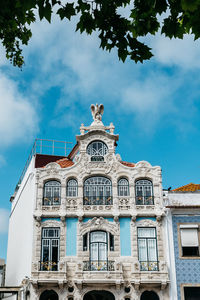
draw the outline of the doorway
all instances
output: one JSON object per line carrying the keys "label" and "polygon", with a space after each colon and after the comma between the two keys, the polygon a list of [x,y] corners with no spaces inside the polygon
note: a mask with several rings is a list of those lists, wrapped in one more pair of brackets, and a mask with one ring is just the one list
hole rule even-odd
{"label": "doorway", "polygon": [[155,292],[151,291],[146,291],[142,293],[140,300],[159,300],[159,298],[157,294]]}
{"label": "doorway", "polygon": [[102,290],[103,291],[101,291],[94,290],[89,292],[84,295],[83,300],[115,300],[115,299],[114,295],[110,292]]}
{"label": "doorway", "polygon": [[40,296],[39,300],[59,300],[58,294],[53,290],[45,290]]}

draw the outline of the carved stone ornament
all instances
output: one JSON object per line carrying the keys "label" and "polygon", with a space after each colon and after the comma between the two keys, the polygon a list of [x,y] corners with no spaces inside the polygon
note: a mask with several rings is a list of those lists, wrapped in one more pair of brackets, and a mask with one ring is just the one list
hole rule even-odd
{"label": "carved stone ornament", "polygon": [[91,106],[91,110],[94,121],[99,120],[97,121],[101,121],[102,120],[102,116],[104,111],[104,107],[103,104],[97,105],[99,104],[94,105],[93,103]]}
{"label": "carved stone ornament", "polygon": [[115,235],[116,234],[118,234],[118,225],[114,222],[110,222],[102,217],[96,218],[98,217],[94,217],[94,218],[90,220],[85,223],[79,223],[80,229],[80,234],[83,234],[89,231],[102,230],[104,230],[110,232]]}
{"label": "carved stone ornament", "polygon": [[142,226],[146,227],[151,226],[155,226],[155,221],[147,219],[142,220],[138,221],[136,223],[137,226]]}
{"label": "carved stone ornament", "polygon": [[52,170],[61,169],[60,165],[55,162],[52,162],[48,163],[45,167],[45,169],[52,169],[50,170],[54,169]]}

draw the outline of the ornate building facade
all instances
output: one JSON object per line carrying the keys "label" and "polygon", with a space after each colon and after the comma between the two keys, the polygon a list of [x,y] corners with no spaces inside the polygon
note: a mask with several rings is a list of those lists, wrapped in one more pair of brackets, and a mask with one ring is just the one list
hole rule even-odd
{"label": "ornate building facade", "polygon": [[163,199],[161,167],[157,166],[152,166],[147,162],[130,163],[122,161],[120,155],[115,153],[119,136],[114,133],[114,127],[112,123],[108,126],[104,126],[102,122],[103,106],[91,105],[94,122],[87,127],[82,124],[80,128],[80,135],[76,136],[77,143],[67,157],[45,156],[37,154],[33,156],[21,184],[12,199],[12,207],[9,230],[6,285],[20,285],[22,281],[24,299],[55,300],[59,299],[80,300],[114,299],[135,300],[169,300],[169,278],[167,264],[167,245],[164,225],[165,221],[165,212]]}

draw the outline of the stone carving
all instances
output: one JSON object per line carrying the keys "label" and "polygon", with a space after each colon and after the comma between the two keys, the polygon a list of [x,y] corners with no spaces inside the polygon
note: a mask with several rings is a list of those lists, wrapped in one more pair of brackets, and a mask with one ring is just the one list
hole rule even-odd
{"label": "stone carving", "polygon": [[119,209],[124,210],[131,208],[130,207],[130,199],[128,198],[120,198],[119,201]]}
{"label": "stone carving", "polygon": [[96,218],[98,217],[94,217],[94,218],[85,223],[79,223],[80,229],[80,234],[83,234],[89,231],[102,230],[104,230],[112,233],[113,234],[118,234],[118,226],[116,223],[112,222],[110,222],[102,217]]}
{"label": "stone carving", "polygon": [[97,121],[101,121],[102,120],[102,116],[104,111],[104,107],[103,104],[97,105],[99,104],[94,105],[93,103],[91,106],[91,110],[94,121],[99,120]]}

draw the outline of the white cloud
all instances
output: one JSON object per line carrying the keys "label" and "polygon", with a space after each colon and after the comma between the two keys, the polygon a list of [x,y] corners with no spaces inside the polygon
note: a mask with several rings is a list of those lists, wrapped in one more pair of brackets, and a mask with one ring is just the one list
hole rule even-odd
{"label": "white cloud", "polygon": [[[96,34],[89,36],[74,32],[74,22],[60,21],[56,17],[50,26],[47,22],[38,22],[33,25],[33,37],[31,43],[26,51],[26,60],[31,63],[34,56],[34,63],[33,68],[40,66],[40,71],[34,79],[31,86],[32,92],[43,93],[51,87],[56,86],[61,87],[61,96],[55,112],[55,119],[51,122],[56,126],[65,126],[67,121],[76,125],[80,115],[71,116],[76,109],[78,105],[87,106],[92,102],[114,103],[113,108],[119,112],[123,111],[130,114],[141,123],[143,123],[144,118],[150,118],[152,126],[158,125],[160,119],[167,115],[173,115],[173,119],[177,114],[180,121],[184,118],[184,113],[185,107],[176,102],[176,97],[183,86],[191,80],[188,76],[190,68],[197,69],[200,64],[200,59],[197,51],[199,42],[193,42],[192,37],[185,37],[184,41],[176,40],[171,40],[159,35],[148,40],[152,47],[155,54],[155,58],[150,63],[145,61],[143,65],[128,61],[124,64],[118,61],[116,51],[108,53],[99,49],[99,41]],[[178,68],[168,72],[163,70],[163,66],[177,66]],[[183,100],[190,102],[193,107],[192,97],[188,97]],[[65,108],[65,114],[63,114],[63,108]],[[174,126],[178,126],[173,122]]]}
{"label": "white cloud", "polygon": [[0,234],[6,233],[8,230],[9,215],[9,211],[6,209],[0,208]]}
{"label": "white cloud", "polygon": [[153,49],[153,54],[155,55],[155,59],[159,62],[166,65],[171,66],[178,66],[183,70],[200,69],[200,58],[199,54],[200,42],[199,40],[194,41],[194,35],[185,35],[183,40],[179,39],[170,39],[162,35],[162,36],[158,33],[156,37],[152,37],[151,41],[151,45]]}
{"label": "white cloud", "polygon": [[34,107],[23,95],[19,90],[17,85],[15,81],[6,77],[1,71],[0,76],[0,108],[0,134],[1,146],[6,146],[32,138],[35,133],[37,129],[38,123],[38,118]]}

